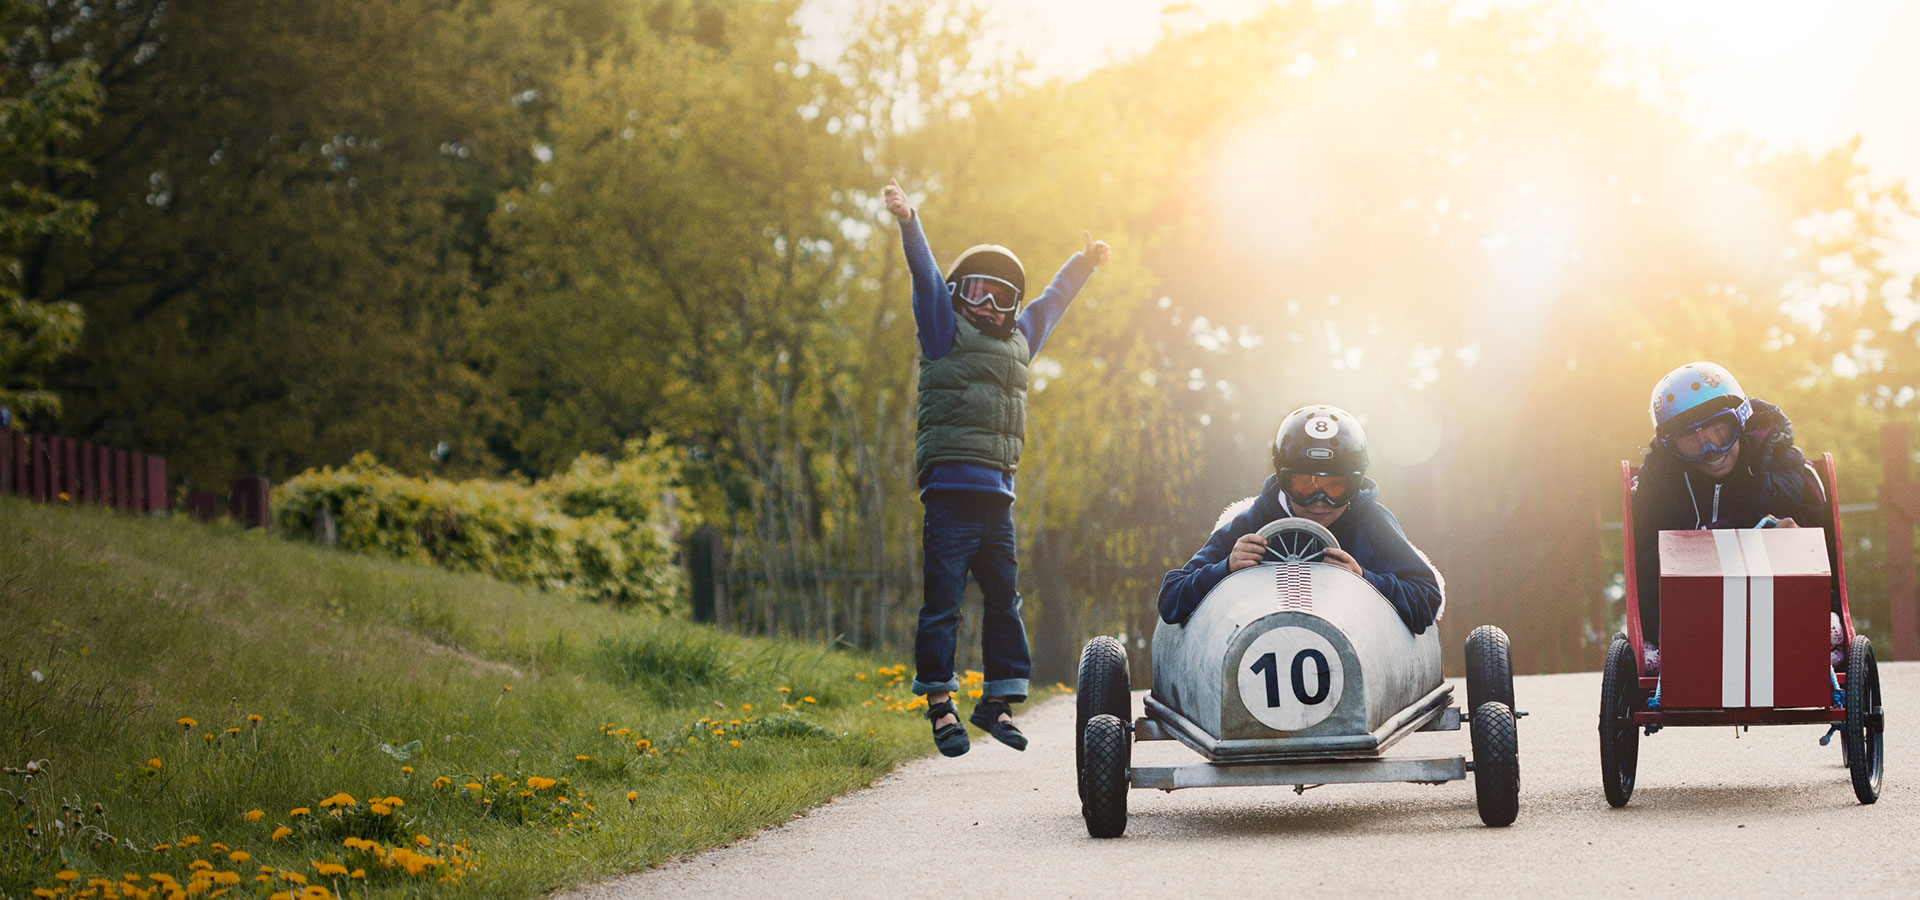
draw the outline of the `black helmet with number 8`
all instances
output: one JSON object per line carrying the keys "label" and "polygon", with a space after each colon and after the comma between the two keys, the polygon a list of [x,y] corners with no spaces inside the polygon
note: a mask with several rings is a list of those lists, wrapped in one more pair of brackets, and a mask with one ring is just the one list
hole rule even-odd
{"label": "black helmet with number 8", "polygon": [[1320,499],[1334,506],[1344,506],[1360,491],[1369,462],[1367,438],[1359,420],[1349,412],[1331,405],[1317,404],[1300,408],[1289,414],[1280,425],[1274,440],[1272,458],[1281,488],[1293,501],[1304,504]]}

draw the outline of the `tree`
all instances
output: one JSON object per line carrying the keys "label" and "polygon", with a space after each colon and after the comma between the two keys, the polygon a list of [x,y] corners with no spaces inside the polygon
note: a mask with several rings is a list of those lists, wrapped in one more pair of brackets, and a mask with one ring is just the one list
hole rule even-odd
{"label": "tree", "polygon": [[78,346],[84,319],[77,304],[30,296],[23,290],[25,275],[19,256],[25,246],[57,236],[84,239],[95,209],[92,203],[62,194],[68,179],[89,173],[84,161],[66,154],[86,123],[96,120],[103,96],[93,63],[83,58],[51,59],[40,54],[51,38],[33,21],[27,0],[0,1],[0,56],[7,63],[0,71],[0,270],[0,402],[29,422],[51,422],[62,413],[60,395],[47,388],[46,375],[54,362]]}

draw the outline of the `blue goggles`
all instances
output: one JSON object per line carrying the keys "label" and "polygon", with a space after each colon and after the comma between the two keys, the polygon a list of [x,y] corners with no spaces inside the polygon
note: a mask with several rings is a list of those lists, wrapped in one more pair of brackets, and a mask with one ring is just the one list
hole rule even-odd
{"label": "blue goggles", "polygon": [[1735,410],[1726,410],[1674,434],[1661,439],[1661,443],[1678,458],[1688,462],[1697,462],[1727,453],[1739,442],[1741,431],[1741,422]]}

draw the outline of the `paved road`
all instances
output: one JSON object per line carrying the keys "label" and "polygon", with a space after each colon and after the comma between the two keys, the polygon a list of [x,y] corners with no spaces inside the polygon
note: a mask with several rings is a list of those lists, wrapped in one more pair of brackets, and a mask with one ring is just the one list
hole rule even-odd
{"label": "paved road", "polygon": [[[964,896],[1111,897],[1329,895],[1417,895],[1664,896],[1720,891],[1776,896],[1912,896],[1920,891],[1920,772],[1906,763],[1920,754],[1920,663],[1881,665],[1889,723],[1883,795],[1872,807],[1856,803],[1837,743],[1820,748],[1816,727],[1668,729],[1642,741],[1638,785],[1629,807],[1611,810],[1601,792],[1595,727],[1600,676],[1590,673],[1519,678],[1517,704],[1533,714],[1521,722],[1522,811],[1511,828],[1486,829],[1476,817],[1471,780],[1436,787],[1404,784],[1327,786],[1296,795],[1288,788],[1233,788],[1132,792],[1126,836],[1098,842],[1085,833],[1073,784],[1072,699],[1059,698],[1022,716],[1036,744],[1023,755],[978,737],[967,757],[912,762],[876,785],[739,844],[578,890],[574,898],[797,896],[875,897]],[[1468,754],[1466,731],[1412,735],[1394,753]],[[1199,759],[1175,743],[1136,744],[1136,764],[1172,764]]]}

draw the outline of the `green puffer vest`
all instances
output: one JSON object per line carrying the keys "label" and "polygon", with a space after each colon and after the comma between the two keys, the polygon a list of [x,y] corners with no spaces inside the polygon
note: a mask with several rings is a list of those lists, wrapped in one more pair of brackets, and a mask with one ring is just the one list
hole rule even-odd
{"label": "green puffer vest", "polygon": [[956,313],[956,333],[953,348],[939,359],[920,359],[915,463],[919,483],[924,484],[933,465],[957,463],[978,465],[1014,473],[1023,448],[1030,351],[1024,331],[1016,327],[1009,338],[999,339],[987,335]]}

